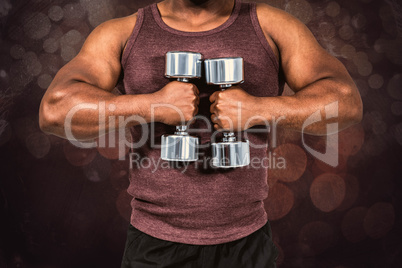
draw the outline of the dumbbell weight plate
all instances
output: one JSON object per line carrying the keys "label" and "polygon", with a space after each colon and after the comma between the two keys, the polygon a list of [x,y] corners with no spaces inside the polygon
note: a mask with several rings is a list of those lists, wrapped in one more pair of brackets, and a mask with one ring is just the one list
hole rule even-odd
{"label": "dumbbell weight plate", "polygon": [[185,78],[190,79],[197,78],[201,78],[201,74],[202,56],[200,53],[193,52],[171,51],[166,53],[166,57],[165,76],[168,78]]}
{"label": "dumbbell weight plate", "polygon": [[233,57],[229,58],[208,59],[204,61],[205,71],[206,80],[207,84],[218,85],[232,85],[242,83],[244,80],[243,62],[243,58],[239,57]]}
{"label": "dumbbell weight plate", "polygon": [[161,159],[168,161],[183,161],[181,162],[198,161],[198,138],[188,135],[163,135],[161,138],[161,142],[163,145],[161,148]]}
{"label": "dumbbell weight plate", "polygon": [[213,166],[221,168],[232,168],[246,166],[250,164],[250,160],[249,143],[248,141],[238,141],[234,142],[225,142],[213,143],[211,144],[212,148],[212,162]]}

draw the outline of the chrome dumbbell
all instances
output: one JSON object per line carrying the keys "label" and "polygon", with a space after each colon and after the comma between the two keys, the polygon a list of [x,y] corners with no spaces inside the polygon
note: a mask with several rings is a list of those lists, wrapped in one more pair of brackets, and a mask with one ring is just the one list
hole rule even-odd
{"label": "chrome dumbbell", "polygon": [[[181,161],[186,162],[198,160],[198,146],[199,142],[197,137],[191,136],[188,133],[187,125],[176,126],[176,132],[172,135],[163,135],[161,138],[161,159],[169,161]],[[176,81],[189,82],[190,79],[194,79],[201,78],[202,56],[200,53],[176,51],[166,52],[165,76],[168,78],[173,78],[178,80]]]}
{"label": "chrome dumbbell", "polygon": [[[250,162],[249,141],[238,141],[234,133],[232,132],[223,132],[223,138],[221,142],[212,143],[212,165],[221,168],[229,168],[240,167],[249,165]],[[204,61],[205,69],[206,83],[212,85],[219,85],[222,91],[234,85],[244,82],[243,58],[237,57],[232,58],[226,58],[208,59]]]}

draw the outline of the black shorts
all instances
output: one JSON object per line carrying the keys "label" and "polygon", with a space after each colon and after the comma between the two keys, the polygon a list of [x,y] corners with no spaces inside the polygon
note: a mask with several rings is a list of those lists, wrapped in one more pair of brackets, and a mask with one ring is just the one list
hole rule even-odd
{"label": "black shorts", "polygon": [[123,258],[121,268],[215,268],[257,268],[276,267],[276,260],[278,256],[278,251],[272,240],[272,235],[269,221],[263,227],[248,236],[231,242],[213,245],[195,245],[185,244],[167,241],[155,238],[140,231],[131,225],[129,227],[127,239]]}

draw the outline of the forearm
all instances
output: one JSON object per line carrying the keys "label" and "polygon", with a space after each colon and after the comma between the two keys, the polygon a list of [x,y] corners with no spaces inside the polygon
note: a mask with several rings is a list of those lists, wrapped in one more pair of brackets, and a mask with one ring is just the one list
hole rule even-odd
{"label": "forearm", "polygon": [[[304,88],[291,96],[285,96],[258,98],[256,107],[257,111],[256,114],[263,115],[257,124],[263,124],[263,121],[276,122],[277,126],[290,129],[297,131],[314,135],[323,135],[327,134],[327,123],[338,123],[338,130],[341,130],[360,121],[362,116],[362,103],[356,87],[352,84],[341,83],[331,79],[322,79]],[[310,125],[308,120],[313,121],[317,121]],[[319,120],[313,120],[313,117],[317,119],[317,115]]]}
{"label": "forearm", "polygon": [[76,140],[89,140],[98,137],[101,133],[106,133],[125,126],[128,127],[138,124],[151,122],[152,118],[151,113],[152,94],[136,95],[124,95],[118,96],[89,84],[81,82],[75,82],[62,89],[50,89],[42,101],[40,109],[40,124],[43,131],[62,137],[68,138],[70,132]]}

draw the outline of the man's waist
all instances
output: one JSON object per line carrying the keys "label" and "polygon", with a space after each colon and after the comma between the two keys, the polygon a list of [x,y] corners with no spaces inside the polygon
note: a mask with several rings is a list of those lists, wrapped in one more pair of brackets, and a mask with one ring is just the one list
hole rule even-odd
{"label": "man's waist", "polygon": [[190,209],[188,208],[176,209],[165,207],[160,207],[156,210],[149,207],[144,207],[134,203],[131,219],[131,224],[146,233],[157,238],[175,242],[194,244],[212,244],[223,243],[236,240],[249,234],[261,227],[267,221],[267,216],[263,204],[253,204],[247,209],[244,207],[240,209],[230,206],[217,208],[214,210],[199,207]]}

